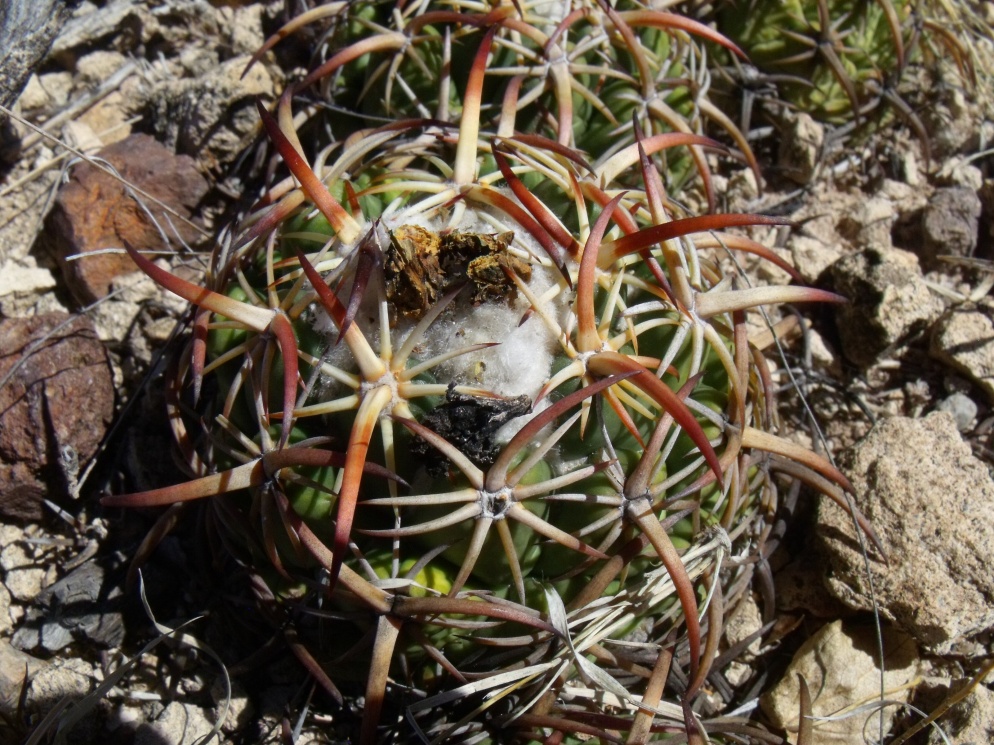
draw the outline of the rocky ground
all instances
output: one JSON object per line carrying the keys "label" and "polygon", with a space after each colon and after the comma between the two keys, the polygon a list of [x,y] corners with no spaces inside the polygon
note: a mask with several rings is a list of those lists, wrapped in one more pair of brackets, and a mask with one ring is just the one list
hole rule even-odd
{"label": "rocky ground", "polygon": [[[241,78],[248,57],[282,21],[285,3],[112,0],[82,4],[16,103],[18,141],[0,180],[0,742],[42,741],[60,731],[79,742],[190,743],[216,726],[230,742],[278,741],[310,702],[306,676],[240,612],[247,596],[212,573],[196,528],[177,513],[108,515],[95,502],[101,493],[137,490],[177,480],[159,390],[183,304],[139,276],[115,247],[128,243],[158,250],[174,271],[201,272],[215,235],[261,192],[266,163],[254,110],[255,97],[271,100],[308,58],[292,43]],[[994,651],[994,518],[994,236],[994,110],[990,89],[971,90],[949,74],[925,76],[913,101],[929,131],[929,151],[900,125],[864,139],[841,139],[804,116],[783,116],[755,140],[767,181],[761,192],[751,174],[716,162],[725,208],[790,215],[795,225],[764,236],[811,282],[851,298],[844,308],[811,312],[781,326],[784,429],[837,458],[856,486],[859,506],[873,523],[888,557],[863,544],[844,513],[801,492],[774,563],[775,610],[745,603],[730,618],[726,645],[742,651],[720,671],[725,686],[741,687],[741,702],[775,727],[796,728],[799,671],[812,686],[819,744],[877,742],[881,726],[898,736],[935,711],[952,743],[994,741],[994,682],[988,661]],[[127,564],[149,529],[166,530],[180,522],[138,579]],[[305,727],[321,742],[331,723],[317,704]],[[743,269],[759,282],[787,282],[776,269],[746,263]],[[163,640],[161,631],[188,623],[183,641]],[[909,742],[941,742],[938,731],[926,729]],[[233,680],[228,694],[216,652]],[[989,77],[994,54],[981,44]]]}

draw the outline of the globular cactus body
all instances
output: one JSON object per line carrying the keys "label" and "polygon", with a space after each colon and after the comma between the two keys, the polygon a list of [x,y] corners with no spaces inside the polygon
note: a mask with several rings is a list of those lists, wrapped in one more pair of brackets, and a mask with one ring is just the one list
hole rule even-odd
{"label": "globular cactus body", "polygon": [[[397,66],[423,63],[436,79],[433,116],[384,124],[350,134],[338,151],[309,160],[293,129],[287,96],[274,115],[260,108],[266,130],[293,176],[278,184],[215,259],[204,288],[185,282],[131,251],[146,273],[196,305],[190,342],[172,389],[191,391],[211,437],[195,448],[194,419],[176,414],[177,440],[197,478],[182,486],[104,500],[111,505],[153,505],[209,497],[212,530],[248,567],[266,563],[272,597],[294,600],[285,617],[295,630],[295,651],[317,673],[333,696],[350,679],[363,681],[365,700],[361,739],[368,743],[404,729],[388,703],[408,690],[407,720],[437,739],[480,740],[501,729],[525,741],[536,732],[630,731],[631,742],[644,742],[652,730],[699,730],[689,708],[717,651],[724,603],[734,603],[747,588],[750,562],[725,569],[731,555],[748,555],[761,544],[777,502],[777,470],[818,485],[841,502],[846,480],[825,461],[776,436],[772,386],[761,350],[748,340],[745,313],[771,303],[838,300],[830,294],[801,287],[751,288],[722,273],[721,251],[751,251],[783,265],[769,250],[726,229],[781,221],[752,215],[687,216],[668,198],[653,155],[670,146],[719,146],[688,132],[644,132],[639,113],[618,131],[625,140],[594,162],[576,143],[586,128],[563,114],[577,90],[558,96],[555,74],[534,82],[533,104],[554,115],[549,129],[522,133],[506,79],[509,57],[545,54],[556,42],[572,53],[588,36],[571,41],[567,30],[594,17],[613,24],[598,45],[624,38],[628,53],[664,70],[668,51],[690,43],[673,16],[594,5],[535,26],[509,5],[433,16],[417,33],[475,45],[462,87],[401,42],[404,29],[364,37],[336,53],[320,74],[359,79],[368,98],[378,48],[403,53]],[[686,672],[680,706],[661,701],[669,653]],[[651,49],[627,34],[641,24],[651,28]],[[206,377],[214,377],[216,394],[200,396]],[[361,9],[352,30],[373,28]],[[463,701],[456,715],[438,706]]]}

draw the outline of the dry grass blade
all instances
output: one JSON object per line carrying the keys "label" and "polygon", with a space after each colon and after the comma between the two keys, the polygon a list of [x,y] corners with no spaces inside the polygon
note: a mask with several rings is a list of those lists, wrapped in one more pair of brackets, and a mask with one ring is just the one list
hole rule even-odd
{"label": "dry grass blade", "polygon": [[0,104],[0,112],[11,119],[31,130],[54,145],[63,148],[117,181],[123,184],[130,193],[136,194],[162,210],[172,218],[181,221],[204,237],[211,237],[210,233],[178,212],[176,209],[145,191],[128,182],[112,168],[95,158],[73,147],[57,137],[48,133],[25,119],[15,112]]}
{"label": "dry grass blade", "polygon": [[186,621],[173,629],[156,622],[146,597],[144,583],[140,581],[140,596],[147,615],[159,633],[157,637],[146,644],[136,655],[117,666],[113,671],[109,672],[99,686],[78,702],[72,703],[67,699],[62,699],[26,741],[25,745],[36,745],[46,738],[54,738],[55,743],[65,743],[76,725],[99,705],[107,693],[133,671],[143,656],[166,640],[172,640],[202,651],[216,661],[221,670],[225,688],[225,699],[215,724],[209,733],[198,739],[194,745],[204,745],[216,736],[226,718],[231,699],[231,685],[227,669],[220,657],[208,646],[183,630],[204,617],[199,616]]}
{"label": "dry grass blade", "polygon": [[976,674],[962,687],[949,693],[943,701],[924,719],[918,722],[899,737],[893,741],[891,745],[904,745],[927,727],[932,726],[953,707],[968,697],[994,671],[994,657],[986,662]]}

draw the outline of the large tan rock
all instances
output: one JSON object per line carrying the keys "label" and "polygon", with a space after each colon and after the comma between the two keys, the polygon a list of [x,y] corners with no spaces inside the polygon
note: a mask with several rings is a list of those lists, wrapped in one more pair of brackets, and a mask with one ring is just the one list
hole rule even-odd
{"label": "large tan rock", "polygon": [[902,250],[878,246],[847,255],[829,267],[832,289],[847,298],[849,302],[836,308],[836,319],[844,355],[859,367],[869,367],[882,357],[895,351],[915,336],[924,332],[942,312],[941,303],[931,295],[915,256]]}
{"label": "large tan rock", "polygon": [[151,113],[151,123],[160,139],[178,152],[193,155],[213,172],[239,155],[258,133],[259,121],[255,103],[256,99],[269,100],[278,93],[276,83],[265,66],[256,65],[245,73],[248,55],[208,66],[195,76],[170,81],[153,91],[148,102]]}
{"label": "large tan rock", "polygon": [[949,310],[938,322],[933,329],[930,342],[930,354],[972,380],[984,393],[994,403],[994,303],[986,301],[975,305],[965,305]]}
{"label": "large tan rock", "polygon": [[[994,485],[984,464],[973,456],[969,445],[961,439],[951,414],[938,412],[921,419],[897,417],[878,422],[864,440],[842,456],[841,463],[857,490],[856,504],[871,522],[887,550],[889,564],[871,560],[873,588],[881,613],[907,631],[932,653],[943,654],[970,651],[972,638],[994,629],[994,573],[989,562],[994,554]],[[872,610],[870,583],[851,519],[833,503],[822,500],[818,514],[819,549],[828,557],[827,586],[836,597],[854,610]]]}
{"label": "large tan rock", "polygon": [[813,180],[820,164],[825,138],[824,127],[807,114],[802,112],[784,111],[780,124],[781,135],[777,166],[779,171],[788,178],[799,184],[808,184]]}
{"label": "large tan rock", "polygon": [[[779,683],[761,698],[762,708],[775,726],[796,732],[799,720],[799,674],[804,677],[812,697],[813,741],[819,745],[865,745],[864,733],[876,740],[882,723],[885,734],[893,724],[895,706],[886,707],[880,711],[862,709],[880,698],[881,676],[875,631],[872,626],[844,625],[841,620],[823,627],[799,649]],[[919,663],[916,646],[909,636],[888,629],[884,635],[884,662],[883,684],[889,700],[907,701],[908,689],[903,687],[917,675]]]}
{"label": "large tan rock", "polygon": [[913,704],[923,711],[931,712],[939,708],[951,697],[957,697],[957,701],[936,723],[949,740],[944,740],[935,726],[928,729],[927,740],[919,737],[919,741],[932,745],[945,745],[950,741],[958,745],[985,745],[994,741],[994,692],[988,687],[994,680],[994,675],[989,675],[986,680],[973,688],[965,697],[958,698],[972,683],[968,678],[945,679],[929,678],[916,690]]}

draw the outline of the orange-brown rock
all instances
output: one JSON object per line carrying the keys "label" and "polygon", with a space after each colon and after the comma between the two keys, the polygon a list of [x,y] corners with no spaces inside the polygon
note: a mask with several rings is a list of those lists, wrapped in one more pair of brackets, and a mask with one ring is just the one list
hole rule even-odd
{"label": "orange-brown rock", "polygon": [[[182,246],[181,240],[193,244],[203,239],[201,233],[181,219],[169,214],[158,205],[136,194],[132,195],[122,182],[91,164],[82,163],[72,169],[69,182],[61,188],[47,224],[47,233],[71,291],[80,303],[87,304],[107,294],[115,277],[135,271],[136,267],[127,255],[110,253],[68,261],[68,257],[109,248],[123,248],[126,244],[140,250],[155,251]],[[191,157],[175,155],[148,135],[137,134],[104,148],[97,155],[112,165],[125,180],[164,203],[184,217],[189,218],[209,187]],[[162,230],[156,227],[148,212],[155,218]],[[163,231],[171,242],[167,247]]]}
{"label": "orange-brown rock", "polygon": [[0,517],[28,520],[37,519],[42,515],[42,497],[58,500],[68,485],[63,460],[76,461],[81,470],[95,454],[114,415],[114,387],[108,355],[89,319],[83,315],[75,318],[61,312],[31,317],[0,320],[0,430]]}

